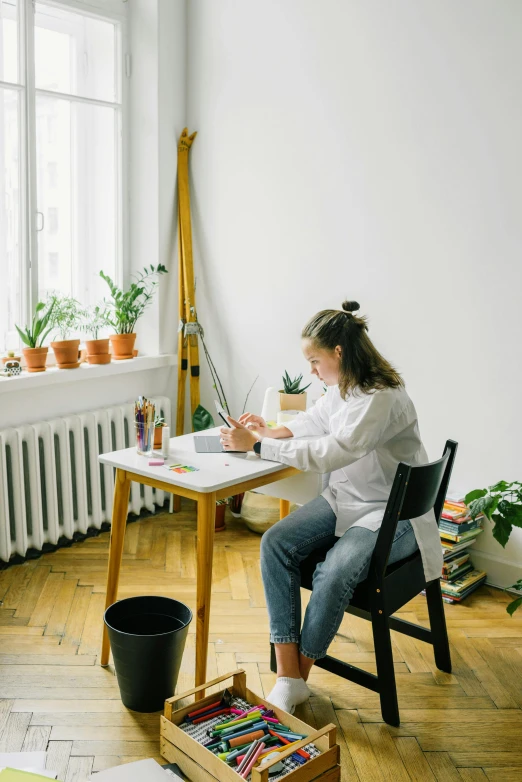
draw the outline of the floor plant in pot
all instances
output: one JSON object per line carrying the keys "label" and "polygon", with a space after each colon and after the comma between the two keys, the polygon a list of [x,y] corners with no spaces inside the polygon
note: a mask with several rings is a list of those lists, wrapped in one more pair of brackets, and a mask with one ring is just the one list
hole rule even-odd
{"label": "floor plant in pot", "polygon": [[87,310],[84,317],[84,322],[81,327],[82,331],[92,338],[85,341],[88,363],[100,365],[110,363],[111,359],[111,355],[109,351],[109,338],[100,338],[100,332],[108,326],[108,318],[109,314],[107,309],[97,305]]}
{"label": "floor plant in pot", "polygon": [[100,275],[109,286],[110,294],[110,299],[105,302],[109,311],[107,318],[108,322],[115,332],[110,337],[114,360],[132,359],[136,337],[135,329],[137,321],[141,317],[152,301],[158,282],[159,275],[167,273],[166,267],[160,263],[156,268],[152,265],[137,274],[135,279],[125,291],[114,283],[112,279],[101,270]]}
{"label": "floor plant in pot", "polygon": [[63,369],[74,369],[80,367],[79,352],[80,338],[70,338],[71,333],[76,332],[80,329],[84,314],[79,302],[71,296],[61,293],[56,293],[51,296],[55,303],[52,311],[51,324],[57,338],[50,343],[53,350],[58,368]]}
{"label": "floor plant in pot", "polygon": [[231,498],[227,497],[216,501],[215,531],[216,532],[224,531],[226,527],[225,522],[225,516],[226,508]]}
{"label": "floor plant in pot", "polygon": [[[482,513],[494,524],[492,532],[493,536],[504,548],[507,544],[514,526],[522,528],[522,482],[518,481],[509,482],[501,481],[485,489],[476,489],[467,494],[464,500],[469,507],[470,516],[474,519]],[[506,610],[511,615],[522,606],[522,595],[507,605]],[[506,589],[522,590],[522,577],[516,583]]]}
{"label": "floor plant in pot", "polygon": [[17,324],[16,327],[22,341],[27,346],[23,349],[23,353],[28,372],[32,373],[45,371],[48,351],[48,347],[42,345],[52,329],[52,317],[55,304],[54,299],[46,303],[42,302],[38,302],[35,308],[35,312],[30,325],[23,330]]}

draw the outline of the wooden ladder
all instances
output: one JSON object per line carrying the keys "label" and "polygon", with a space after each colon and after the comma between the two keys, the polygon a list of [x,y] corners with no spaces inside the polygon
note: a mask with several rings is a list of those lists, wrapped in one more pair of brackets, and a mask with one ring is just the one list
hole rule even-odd
{"label": "wooden ladder", "polygon": [[[200,402],[200,374],[198,338],[200,331],[196,312],[190,203],[188,160],[190,150],[197,133],[188,134],[188,128],[183,128],[178,145],[178,287],[178,298],[180,318],[178,333],[178,376],[177,399],[176,437],[184,433],[185,400],[187,371],[190,365],[190,393],[191,419]],[[179,512],[181,505],[180,496],[174,496],[174,510]]]}

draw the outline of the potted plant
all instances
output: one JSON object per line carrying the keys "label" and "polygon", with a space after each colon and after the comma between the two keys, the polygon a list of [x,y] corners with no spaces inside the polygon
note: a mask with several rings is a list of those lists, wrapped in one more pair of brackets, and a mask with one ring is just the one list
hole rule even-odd
{"label": "potted plant", "polygon": [[8,350],[6,356],[2,357],[2,362],[4,365],[9,361],[16,361],[21,362],[21,356],[17,355],[15,351],[11,350]]}
{"label": "potted plant", "polygon": [[168,273],[166,267],[159,263],[157,267],[151,266],[138,274],[136,280],[132,282],[129,288],[125,291],[114,283],[111,278],[100,270],[100,275],[109,286],[111,299],[107,304],[110,310],[106,320],[114,329],[116,333],[110,336],[114,360],[119,360],[133,358],[134,345],[136,338],[135,327],[138,320],[143,314],[151,302],[158,283],[157,279],[158,275]]}
{"label": "potted plant", "polygon": [[43,302],[38,302],[35,308],[35,312],[30,327],[26,326],[24,331],[16,324],[16,328],[23,342],[27,347],[23,349],[24,356],[28,372],[32,373],[45,371],[48,351],[48,347],[43,347],[43,342],[52,329],[51,320],[55,304],[54,300],[50,300],[47,304]]}
{"label": "potted plant", "polygon": [[76,299],[66,294],[58,293],[52,296],[55,303],[52,311],[51,322],[54,330],[59,339],[51,342],[51,347],[55,355],[57,367],[61,369],[72,369],[80,366],[79,351],[80,339],[69,339],[70,333],[78,330],[85,315]]}
{"label": "potted plant", "polygon": [[286,370],[283,376],[283,390],[280,390],[280,410],[291,410],[306,411],[306,389],[312,384],[309,384],[303,388],[299,387],[303,378],[302,374],[292,380],[289,376]]}
{"label": "potted plant", "polygon": [[85,343],[88,363],[101,365],[110,363],[111,359],[111,355],[109,351],[109,338],[99,338],[100,331],[108,325],[108,310],[97,305],[85,311],[85,321],[81,327],[82,331],[92,336],[92,339],[86,340]]}
{"label": "potted plant", "polygon": [[[499,481],[498,483],[487,488],[474,490],[467,494],[464,501],[469,507],[470,516],[474,519],[482,512],[493,524],[493,537],[505,548],[514,526],[522,527],[522,483],[518,481],[509,482]],[[506,609],[511,616],[522,604],[522,596],[513,600]],[[522,590],[522,578],[506,589]]]}
{"label": "potted plant", "polygon": [[225,515],[226,507],[230,498],[225,498],[216,501],[215,532],[219,532],[225,530],[226,527],[225,522]]}
{"label": "potted plant", "polygon": [[154,424],[154,436],[153,449],[157,450],[161,449],[162,445],[162,431],[166,424],[164,418],[156,414]]}

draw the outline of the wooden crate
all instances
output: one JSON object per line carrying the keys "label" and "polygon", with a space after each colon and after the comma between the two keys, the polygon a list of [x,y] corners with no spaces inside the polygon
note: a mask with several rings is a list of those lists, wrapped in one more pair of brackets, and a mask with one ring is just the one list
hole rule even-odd
{"label": "wooden crate", "polygon": [[[241,669],[215,679],[192,690],[169,699],[165,703],[164,716],[161,717],[160,736],[160,754],[170,762],[177,763],[185,775],[193,782],[238,782],[240,778],[236,771],[191,737],[179,727],[185,716],[195,708],[194,703],[177,710],[173,708],[178,701],[199,694],[205,690],[226,680],[232,678],[234,683],[228,689],[234,696],[242,698],[253,705],[264,704],[274,711],[280,721],[299,734],[306,734],[306,738],[287,750],[278,753],[278,759],[267,761],[262,765],[256,765],[252,771],[251,782],[269,782],[268,769],[272,764],[293,754],[296,750],[313,742],[321,754],[289,773],[283,778],[285,782],[309,782],[320,779],[324,782],[339,782],[341,778],[339,761],[340,757],[339,747],[336,743],[336,728],[332,723],[317,731],[295,717],[273,706],[246,687],[246,673]],[[196,701],[198,710],[222,697],[224,689]]]}

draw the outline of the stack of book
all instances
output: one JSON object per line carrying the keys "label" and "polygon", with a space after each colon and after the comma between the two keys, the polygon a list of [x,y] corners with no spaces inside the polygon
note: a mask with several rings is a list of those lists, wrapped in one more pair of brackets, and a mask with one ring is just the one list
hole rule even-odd
{"label": "stack of book", "polygon": [[444,559],[441,581],[443,600],[452,603],[461,601],[478,588],[485,581],[487,573],[474,569],[470,556],[469,549],[482,532],[482,514],[473,519],[469,516],[469,510],[461,497],[447,497],[443,509],[439,523],[439,529]]}

